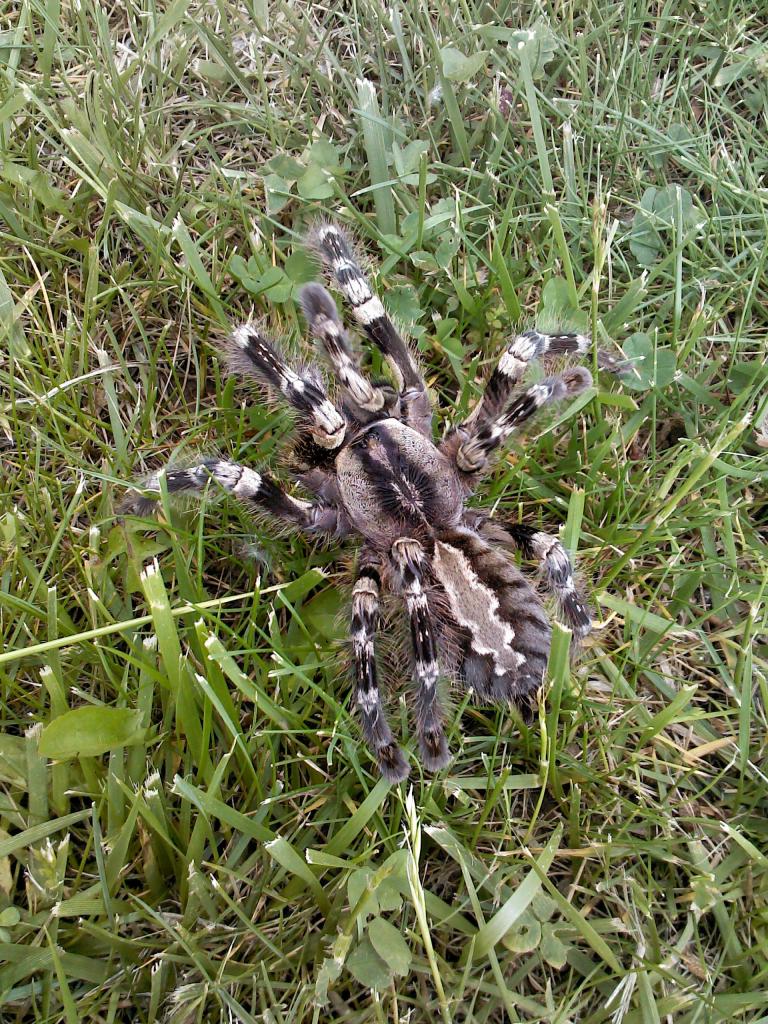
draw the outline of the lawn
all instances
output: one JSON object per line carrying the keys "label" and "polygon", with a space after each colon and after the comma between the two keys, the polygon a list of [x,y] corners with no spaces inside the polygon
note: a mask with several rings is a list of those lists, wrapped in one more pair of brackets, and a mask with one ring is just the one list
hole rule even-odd
{"label": "lawn", "polygon": [[[0,442],[3,462],[0,516],[0,1018],[4,1022],[522,1022],[664,1024],[768,1021],[768,612],[768,282],[768,29],[757,4],[704,2],[376,3],[309,5],[298,0],[95,4],[40,0],[0,5]],[[587,396],[540,419],[509,449],[479,495],[501,515],[562,533],[589,585],[599,624],[578,662],[568,666],[566,631],[555,631],[549,687],[532,726],[456,694],[448,723],[453,764],[433,777],[418,768],[406,705],[393,696],[392,713],[412,755],[409,785],[388,786],[360,742],[341,668],[347,552],[255,531],[238,505],[214,500],[145,520],[115,516],[125,482],[165,463],[217,451],[259,468],[273,461],[290,424],[229,378],[216,350],[231,325],[259,315],[298,349],[303,327],[295,296],[315,270],[301,242],[307,224],[328,211],[357,232],[386,302],[418,346],[442,426],[467,408],[517,325],[583,330],[633,365],[625,383],[602,376]]]}

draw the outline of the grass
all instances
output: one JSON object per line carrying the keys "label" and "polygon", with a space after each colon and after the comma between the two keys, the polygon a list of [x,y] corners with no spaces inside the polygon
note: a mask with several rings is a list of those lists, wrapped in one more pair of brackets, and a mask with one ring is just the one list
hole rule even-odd
{"label": "grass", "polygon": [[[766,741],[766,417],[767,36],[758,5],[572,1],[531,5],[357,3],[316,8],[293,0],[100,6],[49,2],[3,4],[0,25],[0,352],[2,722],[0,737],[0,1016],[3,1021],[525,1022],[657,1024],[768,1020],[768,851]],[[356,229],[378,262],[389,306],[412,327],[444,419],[467,409],[502,342],[518,321],[579,327],[637,360],[634,388],[603,380],[583,405],[533,429],[490,478],[483,495],[501,512],[563,530],[592,586],[602,624],[573,672],[558,632],[540,726],[524,729],[505,712],[457,703],[449,737],[456,757],[448,772],[393,789],[375,777],[348,710],[349,687],[338,668],[340,562],[335,552],[259,536],[231,504],[164,517],[156,525],[117,521],[113,508],[121,483],[170,456],[217,448],[260,466],[271,459],[286,426],[234,388],[215,359],[215,339],[246,315],[269,313],[279,333],[299,335],[295,291],[311,271],[298,240],[305,223],[328,208]]]}

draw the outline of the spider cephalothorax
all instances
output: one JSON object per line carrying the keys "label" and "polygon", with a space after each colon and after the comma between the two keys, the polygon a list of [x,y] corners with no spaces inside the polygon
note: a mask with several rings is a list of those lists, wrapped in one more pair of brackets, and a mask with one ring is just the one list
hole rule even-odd
{"label": "spider cephalothorax", "polygon": [[[309,240],[364,333],[386,359],[394,383],[371,381],[363,371],[331,295],[318,283],[305,286],[300,297],[307,322],[339,384],[337,400],[330,399],[319,370],[294,371],[254,324],[237,328],[227,346],[232,369],[257,376],[291,406],[297,415],[298,452],[303,465],[298,480],[315,500],[293,498],[269,475],[222,459],[207,459],[190,468],[162,470],[142,484],[155,498],[132,497],[131,508],[146,512],[156,500],[162,474],[168,493],[202,493],[211,480],[252,509],[307,534],[357,538],[360,543],[352,595],[351,634],[354,696],[364,735],[383,775],[394,782],[405,778],[410,768],[394,737],[381,702],[374,649],[383,590],[401,596],[409,626],[416,725],[421,759],[428,770],[441,769],[449,760],[439,682],[445,678],[473,691],[480,699],[514,703],[524,714],[529,712],[545,673],[552,631],[541,598],[511,559],[509,547],[541,563],[544,578],[577,642],[591,630],[589,605],[574,580],[570,559],[558,539],[523,525],[501,526],[480,510],[464,506],[503,443],[544,404],[583,392],[593,381],[587,369],[572,368],[519,391],[517,387],[530,361],[549,354],[584,354],[591,346],[587,336],[526,331],[510,341],[473,412],[436,443],[433,438],[432,410],[425,382],[415,359],[371,289],[346,233],[333,223],[316,226]],[[611,371],[620,367],[609,355],[598,351],[598,364]]]}

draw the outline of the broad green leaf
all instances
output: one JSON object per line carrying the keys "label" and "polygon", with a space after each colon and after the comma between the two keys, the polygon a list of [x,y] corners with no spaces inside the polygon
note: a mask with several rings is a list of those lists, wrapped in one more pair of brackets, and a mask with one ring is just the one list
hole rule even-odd
{"label": "broad green leaf", "polygon": [[645,190],[633,219],[630,235],[630,249],[641,266],[651,266],[669,247],[673,229],[680,216],[684,231],[696,231],[706,223],[707,217],[701,210],[694,206],[691,193],[678,185],[671,184],[661,188],[651,187]]}
{"label": "broad green leaf", "polygon": [[47,209],[66,214],[69,208],[62,191],[51,186],[50,175],[42,170],[37,170],[7,161],[0,165],[0,177],[4,178],[13,184],[30,190],[36,199]]}
{"label": "broad green leaf", "polygon": [[25,338],[23,329],[19,322],[20,312],[16,312],[16,306],[13,295],[1,270],[0,271],[0,343],[5,348],[10,348],[12,353],[16,357],[25,357],[29,355],[30,350]]}
{"label": "broad green leaf", "polygon": [[669,126],[667,133],[668,138],[673,142],[679,145],[682,150],[686,144],[694,141],[694,137],[688,127],[682,123],[674,123]]}
{"label": "broad green leaf", "polygon": [[380,917],[374,917],[368,925],[368,937],[376,953],[385,961],[392,973],[403,976],[407,975],[411,965],[412,955],[408,946],[399,930],[389,922]]}
{"label": "broad green leaf", "polygon": [[374,872],[371,868],[363,867],[350,873],[347,883],[347,895],[351,912],[356,908],[364,894],[368,891],[368,899],[362,906],[358,915],[364,920],[368,914],[376,914],[380,910],[375,891],[370,890]]}
{"label": "broad green leaf", "polygon": [[144,738],[145,730],[141,725],[143,713],[139,710],[101,706],[88,706],[75,709],[57,717],[42,730],[39,743],[40,755],[56,759],[64,759],[82,756],[97,756],[117,747],[129,745],[139,742]]}
{"label": "broad green leaf", "polygon": [[297,190],[301,198],[319,200],[331,198],[334,194],[334,188],[330,181],[328,172],[318,164],[312,163],[297,181]]}
{"label": "broad green leaf", "polygon": [[656,219],[654,215],[654,204],[659,190],[654,187],[646,189],[640,201],[639,207],[634,216],[630,236],[630,249],[641,266],[651,266],[666,247],[657,228]]}
{"label": "broad green leaf", "polygon": [[418,171],[422,155],[429,150],[430,143],[426,140],[414,140],[402,148],[395,140],[392,145],[393,162],[398,173],[401,177],[412,174]]}
{"label": "broad green leaf", "polygon": [[444,237],[438,246],[435,252],[435,259],[439,267],[447,269],[460,247],[460,241],[458,235],[449,235]]}
{"label": "broad green leaf", "polygon": [[621,973],[621,966],[614,953],[602,937],[587,919],[586,914],[580,913],[578,908],[567,900],[545,874],[539,861],[531,861],[532,869],[560,908],[561,913],[577,930],[579,934],[611,969],[617,973]]}
{"label": "broad green leaf", "polygon": [[324,967],[328,964],[327,971],[328,977],[332,979],[338,978],[346,959],[353,941],[352,936],[342,930],[337,934],[331,950],[333,966],[330,966],[330,959],[324,960]]}
{"label": "broad green leaf", "polygon": [[317,265],[305,251],[297,250],[290,255],[286,260],[284,264],[284,272],[291,281],[297,284],[302,284],[315,280],[317,276]]}
{"label": "broad green leaf", "polygon": [[762,116],[764,111],[765,103],[763,92],[760,88],[749,89],[744,91],[743,100],[750,113],[756,118]]}
{"label": "broad green leaf", "polygon": [[400,910],[403,902],[402,891],[407,884],[407,880],[400,880],[396,877],[392,876],[384,879],[376,889],[376,897],[379,907],[382,912],[395,912]]}
{"label": "broad green leaf", "polygon": [[306,172],[306,166],[294,158],[286,154],[278,154],[270,159],[265,166],[266,170],[271,174],[275,175],[289,182],[296,181]]}
{"label": "broad green leaf", "polygon": [[568,948],[559,937],[552,925],[544,924],[542,928],[541,940],[539,946],[539,950],[544,960],[553,967],[559,970],[565,966],[567,957]]}
{"label": "broad green leaf", "polygon": [[693,206],[693,199],[691,194],[688,190],[676,185],[668,185],[663,188],[655,190],[652,211],[656,219],[656,226],[670,229],[674,227],[678,214],[678,204],[681,212],[683,226],[693,228],[699,226],[704,220],[703,214]]}
{"label": "broad green leaf", "polygon": [[[399,910],[402,905],[402,892],[407,890],[408,885],[406,873],[407,850],[397,850],[377,869],[372,866],[362,867],[351,872],[347,881],[347,893],[350,912],[356,909],[356,915],[365,919],[368,915]],[[367,899],[360,901],[367,891]]]}
{"label": "broad green leaf", "polygon": [[327,139],[321,138],[311,144],[307,152],[310,162],[331,171],[336,170],[340,167],[341,162],[337,148]]}
{"label": "broad green leaf", "polygon": [[0,732],[0,781],[16,787],[26,787],[27,781],[27,749],[24,737]]}
{"label": "broad green leaf", "polygon": [[341,973],[343,964],[340,960],[333,956],[324,960],[318,973],[315,985],[315,1000],[318,1005],[322,1006],[326,1004],[328,996],[328,989],[331,983],[337,980]]}
{"label": "broad green leaf", "polygon": [[754,73],[753,60],[747,57],[736,60],[722,67],[715,77],[714,82],[714,87],[721,87],[729,85],[738,80],[745,77],[753,77]]}
{"label": "broad green leaf", "polygon": [[419,302],[418,292],[410,285],[403,285],[390,288],[387,292],[387,299],[386,303],[388,310],[395,319],[405,325],[412,325],[417,323],[423,315]]}
{"label": "broad green leaf", "polygon": [[0,926],[5,927],[13,927],[20,921],[21,917],[19,909],[15,906],[9,906],[0,912]]}
{"label": "broad green leaf", "polygon": [[347,960],[347,965],[350,971],[359,983],[365,987],[380,990],[385,988],[391,983],[392,973],[388,966],[377,953],[368,939],[364,939],[355,949]]}
{"label": "broad green leaf", "polygon": [[459,322],[455,317],[446,317],[435,324],[435,336],[440,344],[446,352],[456,357],[456,359],[461,360],[465,358],[465,352],[460,333],[457,329]]}
{"label": "broad green leaf", "polygon": [[[244,287],[254,295],[266,294],[273,302],[278,303],[285,301],[291,296],[293,285],[281,267],[269,266],[264,272],[256,272],[255,276],[247,272],[240,278],[238,271],[232,268],[232,272],[239,278]],[[248,267],[250,271],[251,261],[249,261]],[[241,269],[240,263],[237,269]],[[232,267],[232,260],[229,265]]]}
{"label": "broad green leaf", "polygon": [[399,910],[402,905],[402,892],[408,892],[407,868],[408,854],[406,849],[402,848],[395,851],[387,858],[382,867],[392,872],[382,879],[376,890],[376,895],[381,911],[386,912],[393,912]]}
{"label": "broad green leaf", "polygon": [[288,643],[296,658],[306,659],[315,650],[318,642],[328,643],[340,640],[344,634],[339,612],[342,598],[337,588],[328,587],[318,593],[303,604],[300,615],[291,621],[287,635]]}
{"label": "broad green leaf", "polygon": [[273,588],[278,591],[280,599],[292,604],[302,601],[311,591],[326,579],[326,574],[318,566],[310,569],[300,575],[293,578],[278,588]]}
{"label": "broad green leaf", "polygon": [[236,253],[230,259],[228,266],[228,271],[245,287],[249,290],[257,291],[259,287],[257,280],[258,272],[255,262],[252,258],[247,261],[240,254]]}
{"label": "broad green leaf", "polygon": [[534,78],[541,76],[546,65],[552,60],[558,49],[558,40],[546,21],[538,21],[531,28],[515,31],[509,40],[508,47],[510,53],[520,59],[524,56],[527,60]]}
{"label": "broad green leaf", "polygon": [[546,312],[559,313],[573,309],[568,282],[562,278],[551,278],[545,283],[541,297],[541,305]]}
{"label": "broad green leaf", "polygon": [[220,63],[201,59],[196,62],[194,71],[202,78],[210,82],[219,83],[231,80],[232,76],[230,70],[227,66]]}
{"label": "broad green leaf", "polygon": [[665,247],[658,232],[654,226],[652,220],[647,214],[637,211],[634,216],[629,243],[631,252],[641,267],[649,267],[654,264]]}
{"label": "broad green leaf", "polygon": [[312,635],[321,637],[327,640],[340,639],[340,632],[343,628],[339,620],[339,615],[343,599],[338,589],[330,586],[313,597],[302,608],[302,619]]}
{"label": "broad green leaf", "polygon": [[589,331],[589,317],[587,313],[576,308],[573,303],[568,282],[563,278],[550,278],[546,283],[542,291],[539,319],[541,328],[554,331],[566,328],[584,333]]}
{"label": "broad green leaf", "polygon": [[562,829],[558,828],[552,836],[539,856],[538,860],[532,863],[531,869],[512,895],[506,900],[493,917],[486,922],[478,931],[474,949],[475,958],[483,956],[511,930],[528,909],[531,902],[543,886],[541,879],[549,869],[557,851],[562,833]]}
{"label": "broad green leaf", "polygon": [[531,910],[536,919],[542,922],[546,922],[550,920],[556,909],[556,903],[546,894],[540,891],[534,899],[531,906]]}
{"label": "broad green leaf", "polygon": [[436,272],[439,268],[436,260],[433,254],[425,250],[416,250],[410,253],[410,260],[416,268],[425,272]]}
{"label": "broad green leaf", "polygon": [[675,355],[671,349],[656,347],[648,335],[638,332],[629,337],[623,345],[625,356],[631,363],[631,371],[621,378],[624,385],[635,390],[661,389],[669,385],[674,379],[677,367]]}
{"label": "broad green leaf", "polygon": [[529,908],[517,921],[514,928],[503,938],[503,943],[510,951],[518,953],[526,953],[532,951],[538,946],[541,939],[541,924],[535,917]]}
{"label": "broad green leaf", "polygon": [[488,50],[481,50],[467,56],[457,49],[451,46],[442,48],[440,52],[443,75],[449,80],[457,82],[466,82],[477,74],[485,66]]}
{"label": "broad green leaf", "polygon": [[289,201],[290,197],[291,183],[285,179],[276,174],[266,174],[263,177],[268,212],[273,215],[279,212]]}

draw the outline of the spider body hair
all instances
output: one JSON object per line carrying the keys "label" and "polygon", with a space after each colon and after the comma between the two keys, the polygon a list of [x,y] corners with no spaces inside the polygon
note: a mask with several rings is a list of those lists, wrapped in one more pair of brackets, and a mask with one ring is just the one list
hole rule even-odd
{"label": "spider body hair", "polygon": [[[336,224],[323,222],[314,226],[309,241],[369,343],[380,351],[392,382],[370,380],[330,293],[316,282],[302,288],[301,302],[309,331],[337,382],[338,394],[332,397],[317,367],[293,368],[260,326],[248,323],[236,329],[227,347],[231,370],[256,377],[294,411],[297,428],[290,461],[300,484],[313,499],[295,498],[270,474],[219,458],[204,459],[194,466],[162,472],[168,493],[198,495],[218,487],[267,522],[324,540],[357,538],[360,543],[351,596],[349,654],[355,704],[364,738],[384,777],[401,782],[409,772],[408,760],[393,734],[383,704],[378,672],[383,659],[399,673],[407,661],[419,756],[426,770],[438,771],[451,760],[445,734],[447,682],[473,693],[476,699],[513,704],[530,719],[546,669],[552,631],[543,600],[508,552],[510,545],[540,564],[544,581],[577,642],[584,639],[593,625],[587,599],[576,581],[569,556],[557,538],[522,524],[499,524],[483,511],[464,506],[504,444],[544,405],[583,393],[593,383],[590,372],[574,366],[528,387],[520,386],[529,363],[546,355],[587,355],[592,343],[582,334],[525,331],[511,339],[475,408],[438,443],[432,436],[432,407],[416,355],[398,331],[370,284],[349,234]],[[134,493],[127,505],[144,515],[154,499]],[[597,353],[597,365],[617,373],[623,365],[607,353]],[[161,473],[153,474],[142,486],[156,498],[161,489]],[[387,657],[381,629],[396,628]],[[400,626],[392,627],[392,601],[400,608]]]}

